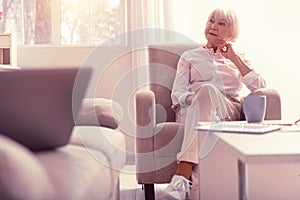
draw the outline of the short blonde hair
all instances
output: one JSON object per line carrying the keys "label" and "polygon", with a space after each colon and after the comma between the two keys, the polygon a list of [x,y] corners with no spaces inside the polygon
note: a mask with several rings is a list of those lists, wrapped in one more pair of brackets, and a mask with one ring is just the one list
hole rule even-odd
{"label": "short blonde hair", "polygon": [[229,39],[229,41],[234,42],[238,38],[240,31],[240,27],[238,19],[234,11],[232,10],[227,10],[219,8],[218,8],[211,12],[211,13],[208,17],[208,19],[207,24],[213,16],[213,18],[221,19],[225,20],[229,25],[230,31],[231,31],[231,35]]}

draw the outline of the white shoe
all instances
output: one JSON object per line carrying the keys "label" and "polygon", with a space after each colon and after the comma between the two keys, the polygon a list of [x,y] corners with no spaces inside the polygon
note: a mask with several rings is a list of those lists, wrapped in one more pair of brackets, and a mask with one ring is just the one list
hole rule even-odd
{"label": "white shoe", "polygon": [[192,182],[186,179],[185,177],[177,175],[174,175],[172,178],[171,182],[167,187],[164,192],[164,195],[166,199],[171,200],[185,200],[186,198],[187,193],[189,193],[190,189],[191,184],[192,186]]}

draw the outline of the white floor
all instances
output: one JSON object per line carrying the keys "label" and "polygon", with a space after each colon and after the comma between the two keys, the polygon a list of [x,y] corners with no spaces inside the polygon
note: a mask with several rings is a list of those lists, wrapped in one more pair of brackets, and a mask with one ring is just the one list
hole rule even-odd
{"label": "white floor", "polygon": [[[121,189],[120,196],[120,200],[143,200],[145,199],[144,194],[144,190],[142,190],[142,186],[138,184],[137,183],[135,175],[135,165],[126,165],[120,175],[120,191]],[[156,200],[164,200],[163,195],[163,191],[167,185],[168,184],[155,184],[155,196]]]}

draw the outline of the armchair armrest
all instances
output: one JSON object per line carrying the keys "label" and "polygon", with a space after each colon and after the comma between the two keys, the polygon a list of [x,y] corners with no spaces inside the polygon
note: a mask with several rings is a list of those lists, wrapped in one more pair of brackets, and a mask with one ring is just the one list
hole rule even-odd
{"label": "armchair armrest", "polygon": [[[138,144],[137,148],[138,152],[148,152],[153,150],[152,148],[147,150],[146,149],[147,147],[142,144],[139,146],[140,143],[144,140],[148,140],[153,136],[154,132],[154,127],[156,123],[156,119],[155,118],[156,114],[155,103],[155,95],[152,91],[148,91],[144,90],[143,91],[139,91],[137,92],[135,97],[136,109],[136,136],[139,141],[137,144]],[[149,146],[149,141],[145,141],[147,142],[147,146]]]}
{"label": "armchair armrest", "polygon": [[[155,116],[156,116],[155,103],[155,94],[151,91],[138,91],[135,96],[136,118],[136,161],[137,179],[139,182],[142,177],[156,177],[155,176],[154,172],[150,172],[155,169],[154,148],[154,127],[156,123]],[[155,178],[148,179],[151,180]]]}
{"label": "armchair armrest", "polygon": [[135,96],[136,106],[136,122],[138,126],[144,127],[148,125],[149,127],[149,125],[153,128],[156,123],[155,120],[155,95],[152,91],[144,90],[140,90],[142,91],[138,91]]}
{"label": "armchair armrest", "polygon": [[250,95],[266,95],[267,98],[265,99],[267,100],[266,109],[265,120],[280,120],[281,118],[281,101],[279,93],[274,89],[268,88],[263,88],[254,91],[249,94]]}

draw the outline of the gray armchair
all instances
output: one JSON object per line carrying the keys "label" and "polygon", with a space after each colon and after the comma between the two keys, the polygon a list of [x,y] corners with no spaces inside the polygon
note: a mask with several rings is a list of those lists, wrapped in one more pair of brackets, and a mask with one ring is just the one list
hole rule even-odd
{"label": "gray armchair", "polygon": [[[137,182],[144,185],[145,195],[146,199],[155,199],[154,186],[155,183],[169,183],[177,168],[176,155],[180,151],[183,138],[183,125],[175,122],[175,114],[171,108],[171,91],[176,72],[177,64],[182,53],[190,49],[197,48],[197,44],[158,44],[156,45],[150,45],[148,49],[149,55],[150,90],[145,90],[137,92],[135,97],[136,109],[136,163],[137,175],[136,173]],[[281,119],[281,103],[279,94],[276,90],[267,88],[254,91],[251,95],[267,95],[267,107],[265,119],[272,120],[277,120]],[[242,120],[244,115],[241,113]]]}

